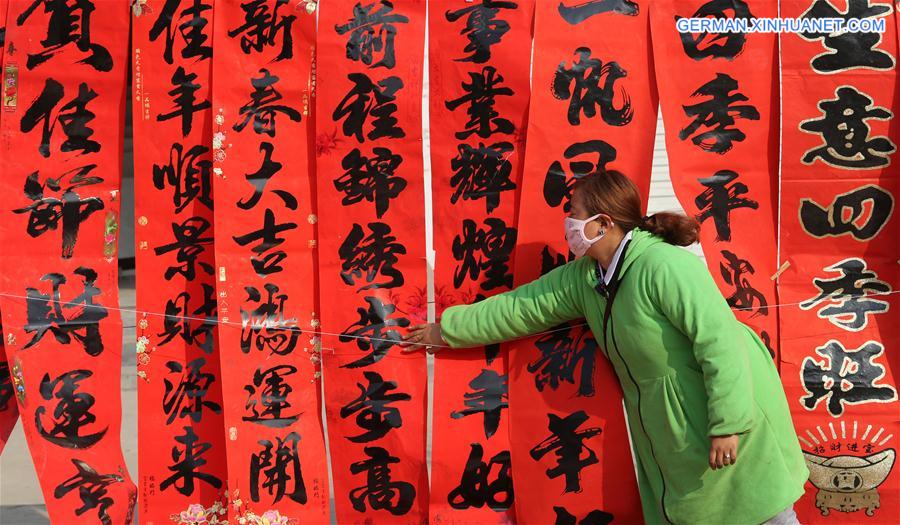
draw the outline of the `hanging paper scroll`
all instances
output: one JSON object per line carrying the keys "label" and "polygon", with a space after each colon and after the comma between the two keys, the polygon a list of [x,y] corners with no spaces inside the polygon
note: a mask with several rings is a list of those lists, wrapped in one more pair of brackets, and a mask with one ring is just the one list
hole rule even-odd
{"label": "hanging paper scroll", "polygon": [[[18,419],[18,411],[14,396],[15,389],[12,382],[12,377],[3,342],[0,337],[0,453],[2,453],[8,438]],[[5,75],[3,75],[3,59],[5,46],[6,21],[8,0],[0,0],[0,76],[4,81],[0,88],[0,102],[5,99],[7,95],[15,97],[14,86],[7,87],[5,83]],[[3,105],[0,103],[0,122],[2,122],[4,114]],[[7,93],[7,89],[14,90]]]}
{"label": "hanging paper scroll", "polygon": [[897,392],[900,336],[896,315],[900,282],[897,247],[900,230],[896,209],[900,188],[897,151],[897,18],[890,2],[782,1],[781,17],[857,19],[885,22],[885,33],[806,33],[781,35],[782,86],[781,257],[789,265],[779,278],[780,302],[787,304],[781,311],[782,377],[810,474],[806,494],[796,506],[801,523],[897,523],[900,519],[900,470],[896,465],[900,424]]}
{"label": "hanging paper scroll", "polygon": [[711,273],[739,319],[755,329],[774,356],[777,340],[777,317],[775,285],[770,278],[776,271],[776,211],[778,146],[778,125],[776,35],[772,33],[679,33],[675,22],[684,18],[773,18],[778,15],[775,2],[738,0],[726,4],[704,0],[665,0],[653,3],[651,11],[655,66],[666,135],[666,147],[673,186],[683,209],[701,223],[701,241]]}
{"label": "hanging paper scroll", "polygon": [[[529,73],[534,1],[469,1],[439,2],[429,14],[430,123],[435,264],[436,315],[451,304],[466,304],[513,288],[513,250],[516,244],[516,213],[524,156],[525,123],[529,97]],[[484,348],[437,353],[435,357],[432,462],[432,475],[430,516],[433,523],[478,523],[515,521],[507,410],[508,406],[507,350],[499,344]]]}
{"label": "hanging paper scroll", "polygon": [[122,2],[87,0],[76,3],[9,0],[6,26],[0,137],[0,186],[6,198],[0,230],[0,282],[3,335],[18,407],[51,522],[58,523],[94,522],[127,523],[133,515],[136,492],[126,468],[120,445],[121,320],[118,308],[117,243],[128,36],[128,8]]}
{"label": "hanging paper scroll", "polygon": [[[645,201],[649,190],[650,169],[657,108],[649,47],[649,23],[645,3],[624,2],[619,10],[609,10],[607,2],[537,2],[536,10],[532,90],[527,133],[526,163],[520,208],[519,233],[515,256],[515,284],[526,283],[568,260],[563,224],[574,179],[600,169],[618,169],[635,180]],[[591,333],[579,323],[569,329],[564,325],[530,340],[514,342],[509,353],[511,438],[517,521],[521,524],[569,523],[576,520],[611,519],[629,524],[642,520],[621,395],[616,377]]]}
{"label": "hanging paper scroll", "polygon": [[292,523],[329,524],[328,481],[321,415],[315,248],[313,77],[315,15],[293,0],[267,0],[216,10],[214,46],[217,51],[213,69],[214,148],[215,218],[219,333],[228,464],[228,487],[233,502],[239,499],[244,505],[231,508],[231,522],[265,515],[273,524],[284,518]]}
{"label": "hanging paper scroll", "polygon": [[134,108],[136,302],[137,314],[138,407],[138,447],[142,522],[150,523],[184,522],[202,510],[218,505],[211,514],[224,519],[223,495],[226,488],[226,476],[222,386],[219,370],[219,347],[216,340],[216,302],[214,274],[211,127],[212,1],[185,0],[142,3],[134,7],[132,56]]}
{"label": "hanging paper scroll", "polygon": [[409,325],[425,322],[427,313],[421,107],[424,51],[425,3],[417,0],[363,2],[336,0],[320,4],[317,65],[328,73],[318,77],[316,138],[319,253],[323,368],[337,523],[419,523],[427,521],[428,488],[425,458],[426,419],[426,367],[423,353],[404,355],[396,345]]}

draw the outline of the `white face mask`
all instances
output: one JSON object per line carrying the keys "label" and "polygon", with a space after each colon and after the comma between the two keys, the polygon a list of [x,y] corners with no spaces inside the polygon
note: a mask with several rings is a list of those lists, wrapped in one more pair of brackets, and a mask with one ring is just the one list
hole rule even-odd
{"label": "white face mask", "polygon": [[587,238],[584,231],[585,225],[590,222],[597,219],[601,214],[598,214],[583,220],[581,220],[570,217],[565,217],[565,235],[570,250],[578,257],[583,256],[592,245],[603,238],[607,232],[602,230],[598,236],[592,239]]}

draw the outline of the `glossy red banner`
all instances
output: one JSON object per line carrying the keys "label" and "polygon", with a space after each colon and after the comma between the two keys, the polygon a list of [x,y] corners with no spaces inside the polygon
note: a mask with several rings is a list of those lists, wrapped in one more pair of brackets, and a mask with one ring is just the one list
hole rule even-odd
{"label": "glossy red banner", "polygon": [[[10,372],[9,363],[6,357],[4,343],[0,337],[0,452],[1,454],[9,437],[18,419],[18,411],[14,397],[14,389]],[[3,78],[2,70],[5,45],[6,23],[8,0],[0,0],[0,78]],[[8,87],[4,84],[0,84],[0,101],[6,96],[8,88],[15,89],[14,85]],[[5,111],[0,110],[0,122],[2,122]]]}
{"label": "glossy red banner", "polygon": [[[429,14],[430,134],[435,263],[434,285],[437,317],[449,305],[470,303],[512,288],[517,204],[523,167],[526,122],[530,89],[529,76],[534,8],[533,0],[510,2],[456,0],[434,4]],[[515,518],[508,422],[508,354],[505,346],[493,345],[483,348],[440,352],[435,355],[432,430],[432,475],[430,515],[432,523],[513,523]]]}
{"label": "glossy red banner", "polygon": [[429,497],[426,467],[426,365],[423,353],[404,355],[396,345],[408,326],[425,322],[427,314],[422,134],[422,87],[424,54],[425,2],[416,0],[362,2],[339,0],[320,4],[317,65],[328,74],[318,76],[316,139],[320,285],[322,290],[321,321],[324,384],[337,522],[343,524],[384,523],[416,524],[426,522]]}
{"label": "glossy red banner", "polygon": [[810,473],[807,493],[796,506],[801,523],[897,523],[900,519],[900,469],[895,465],[900,428],[897,397],[900,337],[896,316],[900,278],[897,244],[900,231],[896,210],[900,187],[897,152],[897,16],[890,2],[838,2],[782,1],[781,17],[858,19],[885,22],[885,33],[787,33],[781,35],[782,142],[780,235],[782,260],[789,265],[779,278],[781,316],[782,377]]}
{"label": "glossy red banner", "polygon": [[687,18],[773,18],[777,16],[777,3],[767,0],[723,4],[704,0],[661,0],[653,3],[650,10],[654,59],[663,118],[666,124],[666,146],[671,180],[677,197],[686,213],[701,222],[701,243],[711,274],[739,319],[754,328],[775,358],[777,339],[777,299],[774,281],[770,278],[777,271],[776,220],[777,201],[778,125],[777,35],[773,33],[680,33],[676,27],[677,20]]}
{"label": "glossy red banner", "polygon": [[227,487],[222,391],[216,330],[216,310],[211,147],[212,117],[211,99],[213,2],[178,1],[137,3],[133,8],[132,64],[135,183],[135,225],[138,391],[138,452],[140,483],[140,514],[142,523],[186,523],[200,515],[225,519],[225,491]]}
{"label": "glossy red banner", "polygon": [[313,107],[315,16],[300,3],[283,0],[268,0],[215,10],[213,89],[214,130],[212,137],[215,196],[216,265],[219,314],[219,334],[227,447],[230,521],[256,523],[253,517],[264,517],[270,523],[329,524],[328,479],[321,413],[320,350],[315,244],[314,135]]}
{"label": "glossy red banner", "polygon": [[117,247],[126,83],[128,7],[120,1],[86,0],[76,4],[10,0],[6,27],[0,131],[0,188],[7,197],[0,229],[0,281],[3,334],[19,412],[52,523],[130,523],[137,495],[120,450],[122,322],[118,308]]}
{"label": "glossy red banner", "polygon": [[[604,168],[620,170],[636,182],[646,203],[649,190],[652,149],[658,106],[649,47],[649,21],[645,3],[628,2],[625,12],[610,11],[594,2],[536,2],[531,102],[528,121],[525,172],[520,205],[519,232],[515,255],[515,284],[526,283],[568,260],[562,221],[567,214],[573,178]],[[571,523],[576,520],[614,520],[629,524],[643,521],[618,380],[590,331],[580,322],[571,327],[562,326],[537,337],[511,344],[509,369],[510,420],[517,521],[521,524]]]}

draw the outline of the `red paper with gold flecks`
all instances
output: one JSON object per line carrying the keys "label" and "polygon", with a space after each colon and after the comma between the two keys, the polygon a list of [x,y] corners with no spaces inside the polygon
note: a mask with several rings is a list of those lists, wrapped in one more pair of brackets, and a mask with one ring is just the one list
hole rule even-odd
{"label": "red paper with gold flecks", "polygon": [[[472,3],[460,0],[436,4],[429,17],[430,131],[435,262],[435,298],[438,319],[446,306],[469,303],[512,288],[517,202],[522,182],[526,120],[529,98],[529,70],[534,8],[534,1]],[[436,353],[435,357],[432,462],[432,478],[430,516],[434,524],[515,522],[514,497],[509,441],[507,349],[503,345]]]}
{"label": "red paper with gold flecks", "polygon": [[0,186],[5,196],[1,229],[0,283],[3,336],[19,410],[51,522],[58,523],[90,522],[126,523],[133,515],[136,494],[120,448],[122,323],[118,307],[117,254],[128,40],[128,6],[119,1],[93,0],[75,4],[9,0],[3,74],[4,84],[0,130]]}
{"label": "red paper with gold flecks", "polygon": [[320,3],[317,57],[317,193],[320,218],[318,225],[323,371],[337,522],[342,524],[385,523],[417,524],[426,522],[429,497],[426,468],[426,365],[423,353],[404,355],[396,344],[408,326],[425,322],[427,315],[422,131],[422,87],[424,54],[425,2],[415,0],[363,2],[340,0]]}
{"label": "red paper with gold flecks", "polygon": [[216,55],[213,68],[213,177],[215,190],[216,274],[220,346],[228,467],[228,486],[233,504],[239,499],[243,505],[231,506],[230,522],[266,515],[274,524],[280,517],[294,523],[329,524],[328,479],[321,414],[315,228],[313,83],[314,73],[315,13],[308,12],[301,3],[276,0],[216,9],[214,43]]}
{"label": "red paper with gold flecks", "polygon": [[896,320],[900,274],[897,249],[900,226],[896,209],[900,193],[898,162],[897,18],[891,2],[812,2],[782,1],[781,17],[882,20],[885,24],[885,33],[780,34],[781,55],[782,130],[780,256],[788,266],[779,277],[781,352],[781,375],[810,474],[806,494],[794,505],[802,523],[896,523],[900,518],[900,471],[896,464],[900,424],[898,417],[898,382],[900,334]]}
{"label": "red paper with gold flecks", "polygon": [[179,1],[135,3],[132,21],[133,114],[135,181],[136,323],[138,375],[138,453],[141,522],[152,523],[184,522],[201,512],[224,520],[227,482],[221,377],[219,370],[219,347],[216,337],[216,312],[211,143],[212,119],[211,93],[213,19],[212,2]]}
{"label": "red paper with gold flecks", "polygon": [[[566,215],[573,178],[604,168],[620,170],[635,181],[646,203],[657,109],[649,46],[649,23],[645,2],[628,2],[627,13],[610,12],[581,2],[536,3],[534,57],[523,188],[520,205],[519,236],[515,254],[515,284],[526,283],[566,261],[567,251],[562,222]],[[642,516],[619,387],[615,375],[590,331],[578,322],[575,327],[556,327],[554,331],[510,344],[510,420],[517,521],[524,524],[554,523],[558,520],[613,519],[626,523],[640,523]],[[562,443],[580,443],[583,447],[576,461],[559,464]],[[554,420],[569,423],[553,425],[572,429],[563,436],[551,432]]]}

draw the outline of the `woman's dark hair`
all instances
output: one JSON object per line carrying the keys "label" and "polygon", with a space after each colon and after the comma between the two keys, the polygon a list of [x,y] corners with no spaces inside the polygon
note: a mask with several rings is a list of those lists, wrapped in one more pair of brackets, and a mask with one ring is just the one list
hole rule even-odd
{"label": "woman's dark hair", "polygon": [[627,177],[619,171],[610,170],[597,172],[577,179],[572,190],[578,191],[589,215],[600,213],[608,215],[626,232],[639,228],[661,237],[669,244],[685,247],[699,241],[700,224],[694,219],[682,214],[667,212],[656,213],[651,216],[643,216],[641,198],[637,186]]}

